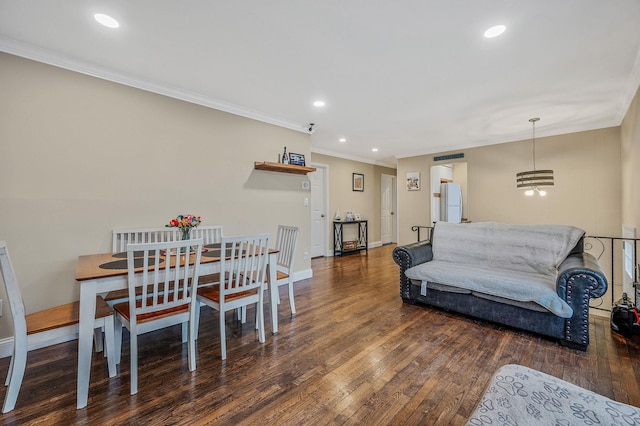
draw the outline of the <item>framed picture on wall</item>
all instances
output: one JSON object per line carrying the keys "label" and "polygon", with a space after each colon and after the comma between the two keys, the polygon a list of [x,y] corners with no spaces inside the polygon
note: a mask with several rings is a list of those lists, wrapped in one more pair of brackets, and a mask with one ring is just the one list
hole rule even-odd
{"label": "framed picture on wall", "polygon": [[352,190],[354,191],[358,191],[363,192],[364,190],[364,174],[354,173],[352,175]]}
{"label": "framed picture on wall", "polygon": [[408,172],[407,175],[406,180],[407,190],[412,191],[420,190],[420,173],[418,172]]}

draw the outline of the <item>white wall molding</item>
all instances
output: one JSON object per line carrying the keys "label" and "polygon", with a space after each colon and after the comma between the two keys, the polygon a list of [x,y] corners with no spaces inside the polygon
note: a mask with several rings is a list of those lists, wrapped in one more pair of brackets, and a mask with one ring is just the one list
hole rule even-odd
{"label": "white wall molding", "polygon": [[363,157],[359,157],[346,154],[330,150],[314,147],[312,145],[311,152],[314,153],[330,156],[338,158],[370,164],[377,165],[394,169],[397,169],[397,163],[392,163],[375,160],[368,159]]}
{"label": "white wall molding", "polygon": [[208,97],[151,80],[141,79],[88,62],[75,59],[26,43],[0,36],[0,51],[76,72],[106,80],[173,98],[196,104],[248,118],[308,134],[308,124],[295,123],[261,112],[213,98]]}
{"label": "white wall molding", "polygon": [[313,272],[311,268],[305,270],[294,272],[293,278],[294,276],[294,283],[301,280],[308,279],[313,277]]}
{"label": "white wall molding", "polygon": [[[59,333],[55,335],[34,341],[31,341],[28,350],[30,351],[45,347],[78,339],[77,326],[75,328],[76,332],[71,334],[61,334]],[[0,358],[8,357],[12,356],[13,350],[14,340],[13,336],[4,339],[0,339]]]}

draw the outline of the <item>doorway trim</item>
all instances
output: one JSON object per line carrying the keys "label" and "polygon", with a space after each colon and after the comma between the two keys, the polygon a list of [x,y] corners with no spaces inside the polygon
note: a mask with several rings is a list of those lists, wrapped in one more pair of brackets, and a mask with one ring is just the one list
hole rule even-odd
{"label": "doorway trim", "polygon": [[[329,208],[330,210],[329,201],[329,178],[330,168],[328,164],[322,163],[312,162],[310,167],[321,168],[324,170],[323,177],[323,202],[325,210],[326,226],[322,235],[323,240],[322,244],[325,250],[324,257],[328,257],[333,256],[333,249],[329,247],[329,237],[330,227],[334,217],[330,217]],[[312,212],[310,209],[309,215],[311,222],[311,216]],[[311,246],[313,246],[313,241],[311,241]],[[310,237],[311,235],[311,228],[310,230]]]}
{"label": "doorway trim", "polygon": [[[381,181],[380,190],[382,192],[382,181],[383,177],[391,178],[391,188],[392,192],[391,209],[392,222],[391,227],[391,243],[397,243],[398,235],[397,203],[397,190],[398,180],[396,175],[391,175],[382,173],[380,183]],[[382,217],[380,223],[380,228],[381,236],[382,237]],[[380,212],[382,205],[382,198],[381,200],[380,207]],[[382,238],[381,238],[380,245],[382,245]]]}

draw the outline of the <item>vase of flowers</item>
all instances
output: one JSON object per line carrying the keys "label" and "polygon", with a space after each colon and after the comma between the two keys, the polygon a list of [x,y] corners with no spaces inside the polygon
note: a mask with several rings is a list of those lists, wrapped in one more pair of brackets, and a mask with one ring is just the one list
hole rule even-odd
{"label": "vase of flowers", "polygon": [[191,230],[201,224],[201,217],[192,215],[179,215],[164,226],[169,227],[174,227],[178,228],[182,234],[182,240],[186,240],[190,239]]}

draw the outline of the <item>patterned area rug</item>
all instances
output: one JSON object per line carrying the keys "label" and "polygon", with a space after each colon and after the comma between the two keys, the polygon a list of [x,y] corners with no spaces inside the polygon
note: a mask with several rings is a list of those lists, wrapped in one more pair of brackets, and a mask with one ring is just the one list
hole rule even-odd
{"label": "patterned area rug", "polygon": [[554,425],[558,426],[581,425],[640,425],[640,409],[629,405],[623,404],[541,372],[519,365],[510,364],[502,367],[495,373],[481,401],[470,418],[468,425]]}

